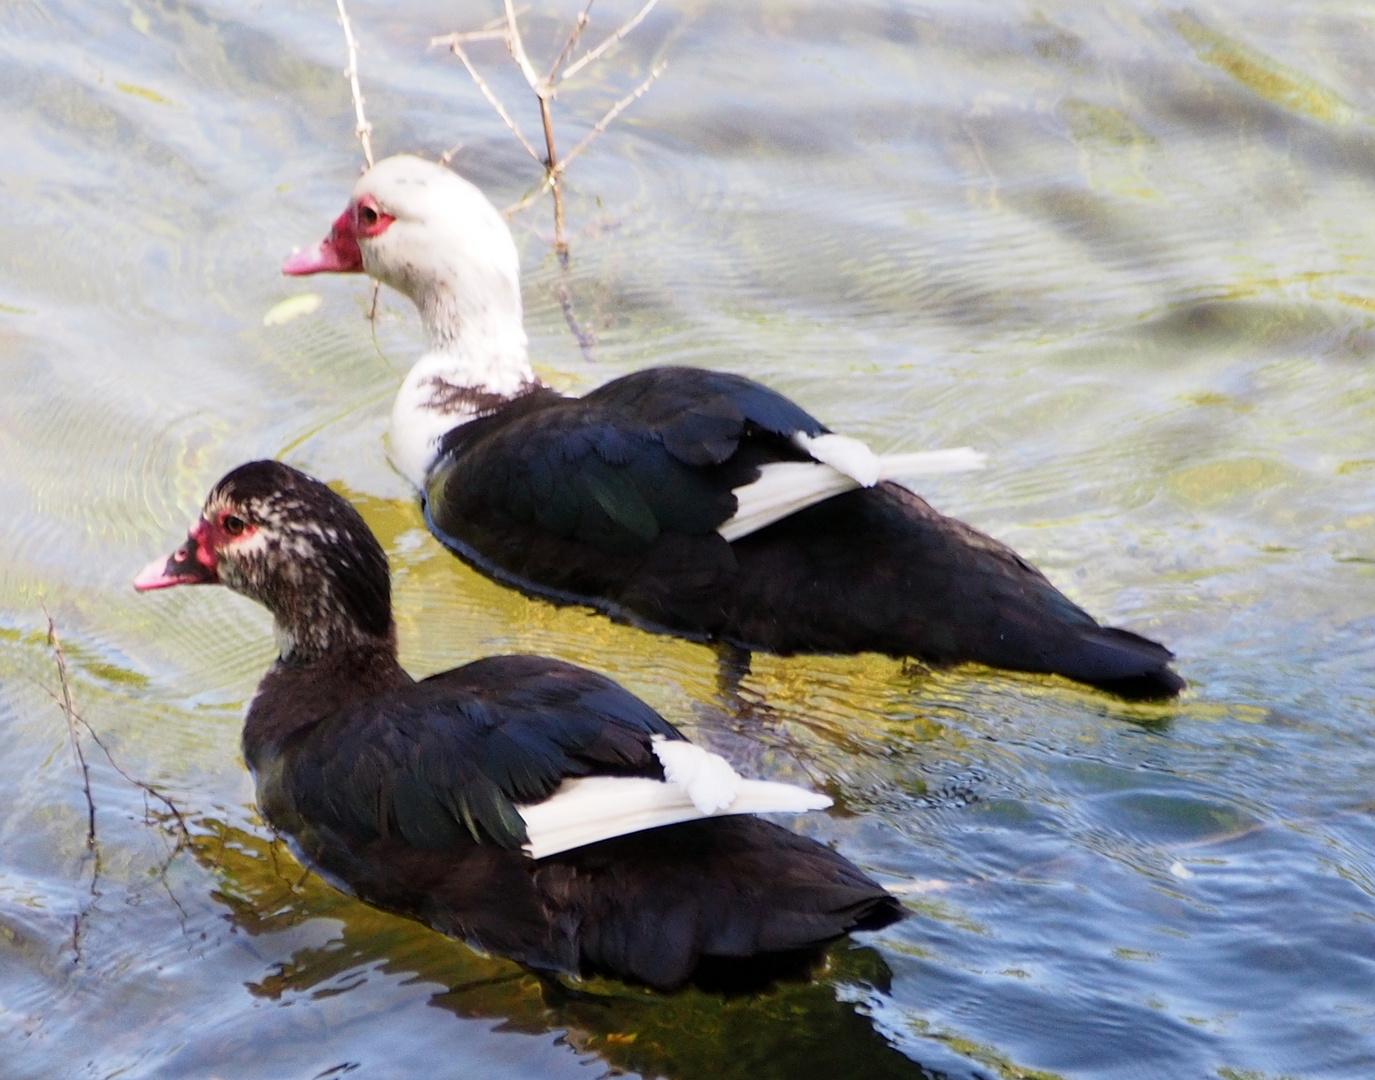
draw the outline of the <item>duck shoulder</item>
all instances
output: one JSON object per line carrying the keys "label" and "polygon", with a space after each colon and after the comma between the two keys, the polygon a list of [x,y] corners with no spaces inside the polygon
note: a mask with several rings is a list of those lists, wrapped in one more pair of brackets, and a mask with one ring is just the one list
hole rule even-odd
{"label": "duck shoulder", "polygon": [[417,849],[443,849],[466,839],[516,851],[528,838],[517,806],[546,799],[565,779],[594,775],[664,777],[650,743],[653,736],[682,739],[676,729],[640,700],[602,675],[555,660],[532,656],[496,656],[429,677],[410,686],[354,704],[309,729],[282,749],[276,786],[291,803],[287,814],[359,844],[394,837]]}
{"label": "duck shoulder", "polygon": [[795,435],[825,435],[825,426],[781,394],[741,376],[690,368],[653,368],[616,379],[583,398],[521,399],[498,414],[469,423],[446,439],[444,451],[427,484],[427,505],[432,522],[440,533],[462,539],[468,524],[500,517],[616,554],[644,551],[664,533],[710,534],[738,509],[734,489],[758,479],[760,466],[768,462],[808,460],[789,440]]}

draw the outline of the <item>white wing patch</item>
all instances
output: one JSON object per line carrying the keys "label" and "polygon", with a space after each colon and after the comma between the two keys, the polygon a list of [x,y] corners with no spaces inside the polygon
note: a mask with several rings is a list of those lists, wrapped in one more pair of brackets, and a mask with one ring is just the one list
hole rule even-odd
{"label": "white wing patch", "polygon": [[653,751],[662,764],[667,782],[676,785],[685,791],[693,804],[703,815],[710,815],[726,809],[737,799],[743,780],[727,761],[722,757],[682,740],[669,740],[661,736],[654,736],[652,740]]}
{"label": "white wing patch", "polygon": [[892,480],[976,470],[986,466],[985,455],[968,447],[946,450],[878,456],[862,442],[845,436],[828,434],[813,438],[798,432],[792,441],[816,460],[809,462],[778,462],[762,465],[758,480],[732,490],[737,499],[737,512],[716,530],[728,541],[735,541],[803,509],[849,490],[872,486],[882,480]]}
{"label": "white wing patch", "polygon": [[744,779],[722,758],[688,742],[654,737],[653,748],[665,769],[666,781],[634,777],[590,777],[565,780],[552,796],[542,802],[518,807],[530,838],[524,849],[535,860],[618,836],[711,816],[773,812],[797,813],[829,807],[832,801],[827,796],[787,784]]}
{"label": "white wing patch", "polygon": [[794,433],[791,440],[797,447],[817,461],[827,465],[855,481],[857,486],[868,487],[874,486],[881,477],[881,459],[862,441],[834,433],[811,437],[800,431]]}

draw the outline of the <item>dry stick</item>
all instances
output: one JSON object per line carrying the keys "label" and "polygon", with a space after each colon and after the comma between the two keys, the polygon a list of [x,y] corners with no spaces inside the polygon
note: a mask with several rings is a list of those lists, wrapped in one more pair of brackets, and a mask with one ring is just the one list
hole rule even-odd
{"label": "dry stick", "polygon": [[357,46],[346,9],[344,0],[336,0],[338,11],[346,42],[350,64],[344,73],[349,82],[357,121],[355,132],[362,146],[367,165],[370,169],[374,163],[370,137],[372,127],[366,119],[364,111],[364,102],[358,77],[357,54]]}
{"label": "dry stick", "polygon": [[552,87],[548,78],[542,79],[536,74],[527,54],[519,28],[512,0],[503,0],[506,16],[508,49],[538,100],[546,146],[546,155],[543,161],[554,203],[555,234],[554,247],[561,260],[567,260],[567,248],[560,170],[555,141],[551,109]]}
{"label": "dry stick", "polygon": [[[110,750],[89,722],[78,713],[74,711],[69,714],[69,722],[74,721],[80,724],[102,750],[112,768],[128,782],[143,791],[146,812],[151,813],[148,809],[147,798],[149,794],[163,803],[177,823],[179,833],[177,842],[160,868],[158,876],[170,898],[181,914],[183,927],[187,916],[185,909],[176,898],[166,877],[166,873],[171,862],[182,849],[191,847],[191,836],[184,817],[173,801],[149,784],[134,777],[122,768],[114,758]],[[44,691],[65,709],[64,700],[44,686]],[[74,946],[79,954],[78,932],[74,926]],[[94,875],[91,889],[96,892]],[[97,852],[97,875],[99,865]],[[64,666],[59,664],[60,672]]]}
{"label": "dry stick", "polygon": [[[95,860],[91,889],[93,895],[99,897],[98,883],[101,867],[95,824],[95,808],[90,786],[89,769],[82,750],[77,725],[83,727],[105,755],[112,768],[129,783],[142,791],[147,809],[147,796],[151,795],[165,805],[178,825],[179,839],[159,871],[159,877],[170,898],[181,914],[184,928],[186,917],[185,910],[173,893],[166,877],[167,868],[182,848],[191,846],[191,836],[185,819],[172,800],[150,785],[134,777],[121,767],[92,725],[75,710],[65,656],[52,618],[45,604],[43,608],[48,624],[48,641],[54,650],[61,687],[61,696],[46,687],[42,688],[62,709],[67,720],[78,762],[83,770],[83,784],[88,807],[87,847],[94,853]],[[77,963],[81,962],[80,932],[84,911],[74,917],[72,941]]]}
{"label": "dry stick", "polygon": [[669,65],[664,61],[651,71],[650,76],[628,95],[617,102],[598,122],[593,129],[564,159],[560,166],[560,172],[587,148],[596,137],[605,132],[608,127],[627,107],[644,94]]}
{"label": "dry stick", "polygon": [[[374,163],[370,137],[372,127],[365,117],[364,101],[358,76],[357,47],[345,5],[344,0],[336,0],[338,11],[346,42],[349,64],[344,74],[349,83],[356,116],[355,133],[361,143],[367,167],[371,168]],[[367,318],[373,329],[374,346],[380,350],[376,342],[376,319],[381,283],[374,282],[372,300]]]}
{"label": "dry stick", "polygon": [[[97,842],[95,808],[90,783],[89,768],[85,758],[76,724],[76,716],[64,652],[51,615],[44,604],[43,608],[48,624],[47,641],[54,651],[62,693],[60,697],[44,687],[63,711],[66,719],[76,761],[82,771],[84,792],[88,809],[86,847],[92,858],[92,878],[90,888],[93,904],[101,895],[98,885],[101,869],[100,851]],[[90,909],[89,905],[73,915],[71,941],[75,964],[80,965],[83,959],[81,941],[84,918]]]}
{"label": "dry stick", "polygon": [[84,792],[88,810],[86,846],[98,858],[96,827],[96,812],[90,782],[89,766],[85,758],[81,743],[65,657],[53,620],[44,603],[43,609],[47,622],[47,642],[54,652],[61,690],[61,697],[44,688],[57,703],[62,710],[66,719],[76,762],[82,771]]}
{"label": "dry stick", "polygon": [[568,265],[565,259],[561,259],[561,272],[556,292],[567,324],[571,332],[577,341],[585,359],[589,362],[596,362],[595,350],[597,339],[594,333],[583,329],[578,320],[574,308],[571,290],[568,280]]}
{"label": "dry stick", "polygon": [[[650,76],[630,94],[613,105],[592,130],[551,172],[549,184],[555,192],[556,230],[562,226],[560,183],[562,172],[577,157],[632,103],[646,92],[668,65],[664,62],[650,72]],[[571,291],[567,280],[568,256],[566,244],[560,247],[555,241],[563,273],[558,286],[557,294],[567,323],[586,359],[594,361],[595,335],[581,328],[574,312]]]}
{"label": "dry stick", "polygon": [[622,39],[638,26],[656,5],[659,0],[649,0],[638,13],[625,23],[599,45],[582,56],[565,70],[558,81],[562,82],[573,76],[584,67],[597,60],[613,45]]}
{"label": "dry stick", "polygon": [[544,164],[538,152],[520,130],[503,105],[480,75],[457,39],[460,35],[449,35],[432,39],[431,44],[448,44],[452,52],[459,58],[482,93],[521,144],[535,161]]}
{"label": "dry stick", "polygon": [[376,320],[380,295],[380,282],[374,279],[372,297],[367,317],[371,325],[372,333],[372,341],[379,356],[383,356],[377,339]]}
{"label": "dry stick", "polygon": [[[539,97],[549,157],[544,160],[524,135],[494,92],[482,77],[463,48],[465,41],[493,39],[493,30],[445,35],[431,39],[431,46],[447,44],[451,52],[459,58],[481,92],[530,156],[545,167],[545,177],[538,191],[531,197],[531,201],[553,186],[555,192],[555,246],[565,273],[567,269],[567,246],[563,231],[563,211],[560,190],[557,186],[558,173],[549,164],[557,161],[553,138],[552,120],[547,101],[535,83],[530,83]],[[573,310],[571,293],[565,281],[561,281],[558,290],[560,305],[566,320],[585,357],[590,361],[594,360],[595,338],[580,327]],[[506,31],[498,35],[506,40],[513,56],[524,59],[522,70],[529,81],[534,74],[517,31],[514,35]],[[514,14],[507,0],[508,26],[514,26]]]}
{"label": "dry stick", "polygon": [[512,0],[503,0],[506,19],[508,48],[532,89],[539,93],[540,80],[534,71],[524,47],[519,30]]}
{"label": "dry stick", "polygon": [[[633,17],[571,65],[563,67],[590,21],[591,0],[580,14],[544,78],[537,75],[526,50],[513,0],[503,0],[504,30],[490,24],[482,30],[452,33],[431,39],[430,46],[445,45],[461,60],[474,82],[527,152],[544,167],[545,174],[539,186],[506,211],[510,215],[524,208],[549,190],[554,202],[554,247],[562,270],[556,292],[565,318],[586,359],[594,361],[595,335],[579,326],[568,279],[569,259],[561,178],[568,164],[582,153],[630,104],[644,94],[667,66],[661,63],[631,94],[616,103],[573,150],[560,161],[557,151],[551,105],[557,95],[555,87],[601,57],[643,21],[659,0],[648,0]],[[504,39],[509,52],[539,102],[546,153],[542,159],[472,63],[462,45],[470,42],[493,40]]]}
{"label": "dry stick", "polygon": [[177,823],[179,835],[179,845],[191,843],[191,836],[185,818],[172,800],[150,784],[131,775],[116,761],[108,747],[87,720],[78,714],[74,717],[87,731],[104,753],[112,768],[129,783],[162,803]]}
{"label": "dry stick", "polygon": [[563,48],[555,60],[544,80],[546,85],[552,86],[560,70],[578,41],[583,31],[590,22],[590,11],[595,0],[589,0],[586,8],[578,17]]}

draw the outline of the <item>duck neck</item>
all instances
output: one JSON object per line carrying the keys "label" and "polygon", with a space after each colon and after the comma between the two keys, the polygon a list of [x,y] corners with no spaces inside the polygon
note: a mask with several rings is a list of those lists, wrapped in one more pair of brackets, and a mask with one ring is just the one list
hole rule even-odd
{"label": "duck neck", "polygon": [[295,734],[309,729],[353,704],[413,683],[397,659],[394,633],[387,639],[362,639],[320,655],[280,657],[261,680],[247,713],[242,736],[243,755],[256,774]]}
{"label": "duck neck", "polygon": [[431,349],[425,359],[433,362],[437,373],[454,385],[481,388],[497,392],[532,381],[534,376],[527,356],[527,337],[523,328],[523,313],[518,287],[504,290],[487,290],[487,301],[477,303],[455,290],[438,285],[413,295]]}
{"label": "duck neck", "polygon": [[476,417],[489,414],[540,385],[529,363],[518,295],[512,303],[479,309],[458,304],[456,298],[441,291],[415,298],[431,348],[410,370],[396,398],[391,421],[391,455],[399,470],[420,489],[438,456],[444,434]]}

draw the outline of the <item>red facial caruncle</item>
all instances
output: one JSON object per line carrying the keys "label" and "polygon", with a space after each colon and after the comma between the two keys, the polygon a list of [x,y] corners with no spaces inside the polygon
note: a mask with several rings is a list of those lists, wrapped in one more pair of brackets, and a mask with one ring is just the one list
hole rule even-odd
{"label": "red facial caruncle", "polygon": [[282,268],[283,274],[297,276],[325,272],[364,272],[361,248],[358,243],[359,238],[371,238],[381,235],[395,219],[380,209],[374,196],[365,194],[351,203],[335,221],[328,236],[314,248],[299,252],[287,259]]}
{"label": "red facial caruncle", "polygon": [[186,542],[167,558],[154,560],[137,575],[133,583],[137,591],[148,591],[180,585],[219,583],[217,551],[254,534],[256,527],[231,510],[221,510],[208,521],[203,515],[189,530]]}

